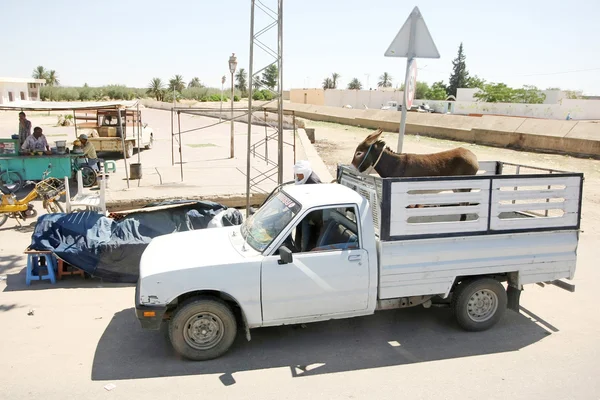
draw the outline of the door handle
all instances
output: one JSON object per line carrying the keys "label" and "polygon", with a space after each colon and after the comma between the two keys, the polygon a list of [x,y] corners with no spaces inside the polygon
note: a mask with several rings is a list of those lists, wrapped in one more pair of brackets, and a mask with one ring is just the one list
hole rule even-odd
{"label": "door handle", "polygon": [[356,261],[360,261],[361,259],[361,255],[349,255],[348,257],[348,261],[352,261],[350,262]]}

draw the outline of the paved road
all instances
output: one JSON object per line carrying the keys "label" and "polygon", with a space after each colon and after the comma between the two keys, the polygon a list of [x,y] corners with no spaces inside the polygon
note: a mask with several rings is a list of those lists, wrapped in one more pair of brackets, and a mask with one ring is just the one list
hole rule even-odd
{"label": "paved road", "polygon": [[[577,291],[572,294],[555,287],[528,287],[521,297],[523,309],[520,314],[509,311],[504,319],[489,332],[467,333],[457,328],[448,310],[419,308],[384,312],[368,317],[311,324],[305,328],[281,327],[254,330],[251,343],[240,337],[226,357],[208,362],[196,363],[179,359],[172,351],[164,332],[147,332],[140,329],[133,313],[133,287],[72,279],[53,286],[38,282],[27,289],[24,285],[24,264],[21,252],[30,241],[31,226],[18,230],[12,225],[0,229],[0,275],[8,278],[0,283],[1,399],[43,398],[47,399],[218,398],[262,399],[433,399],[600,399],[600,314],[596,307],[600,252],[598,182],[593,173],[598,162],[557,157],[553,160],[591,172],[586,181],[583,222],[576,279]],[[103,386],[114,383],[117,387],[108,393]]]}

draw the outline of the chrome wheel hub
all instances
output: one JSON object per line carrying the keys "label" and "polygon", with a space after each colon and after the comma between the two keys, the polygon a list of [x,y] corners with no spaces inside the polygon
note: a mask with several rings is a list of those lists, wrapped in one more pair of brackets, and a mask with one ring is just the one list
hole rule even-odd
{"label": "chrome wheel hub", "polygon": [[498,307],[498,297],[494,292],[488,289],[483,289],[473,293],[468,302],[467,307],[467,311],[469,318],[475,322],[484,322],[490,319],[495,313]]}

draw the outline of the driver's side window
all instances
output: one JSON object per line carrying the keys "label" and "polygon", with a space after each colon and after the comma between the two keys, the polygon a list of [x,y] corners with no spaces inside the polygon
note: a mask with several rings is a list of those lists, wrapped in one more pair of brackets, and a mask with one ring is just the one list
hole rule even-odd
{"label": "driver's side window", "polygon": [[283,244],[287,247],[294,253],[307,253],[312,252],[357,249],[359,248],[359,233],[355,215],[357,210],[352,206],[347,207],[338,207],[315,210],[308,213],[292,230],[291,234]]}

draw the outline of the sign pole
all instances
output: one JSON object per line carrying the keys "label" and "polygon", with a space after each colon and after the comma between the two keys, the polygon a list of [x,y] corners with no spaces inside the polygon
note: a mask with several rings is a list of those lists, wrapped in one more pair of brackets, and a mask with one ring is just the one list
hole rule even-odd
{"label": "sign pole", "polygon": [[[419,15],[414,9],[409,18],[410,22],[410,33],[409,38],[407,59],[404,88],[402,109],[400,127],[397,148],[397,153],[401,153],[402,151],[407,114],[409,90],[410,90],[411,69],[411,65],[414,58],[414,47],[416,32],[416,20]],[[412,100],[410,102],[412,106]]]}

